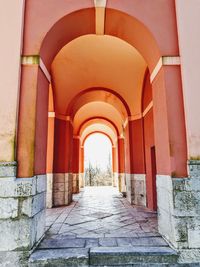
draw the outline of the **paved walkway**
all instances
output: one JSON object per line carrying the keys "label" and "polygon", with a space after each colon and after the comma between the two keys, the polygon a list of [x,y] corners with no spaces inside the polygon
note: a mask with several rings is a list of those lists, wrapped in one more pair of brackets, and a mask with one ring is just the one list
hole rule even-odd
{"label": "paved walkway", "polygon": [[157,218],[156,213],[150,212],[147,209],[134,207],[130,205],[126,199],[113,187],[86,187],[84,191],[74,196],[74,201],[70,206],[51,209],[47,210],[47,233],[46,237],[40,246],[40,248],[77,247],[93,247],[102,246],[107,247],[140,245],[145,246],[153,245],[154,246],[168,246],[158,233],[157,228]]}
{"label": "paved walkway", "polygon": [[125,198],[112,187],[93,187],[89,188],[85,188],[84,192],[74,196],[74,201],[70,206],[51,209],[47,210],[47,229],[46,236],[37,249],[30,257],[29,262],[29,267],[40,267],[44,266],[53,267],[69,266],[72,267],[89,266],[93,267],[102,266],[127,266],[138,266],[153,267],[176,266],[177,258],[176,252],[171,249],[158,233],[157,228],[157,218],[156,214],[145,209],[134,207],[129,204]]}

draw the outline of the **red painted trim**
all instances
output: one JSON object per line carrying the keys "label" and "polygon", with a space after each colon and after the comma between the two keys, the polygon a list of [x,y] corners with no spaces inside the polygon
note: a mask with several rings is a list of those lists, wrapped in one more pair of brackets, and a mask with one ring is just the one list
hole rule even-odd
{"label": "red painted trim", "polygon": [[78,135],[79,135],[81,130],[84,125],[85,124],[91,120],[100,119],[107,121],[111,124],[112,124],[112,125],[115,129],[118,136],[119,136],[119,132],[115,124],[110,120],[104,117],[98,116],[94,117],[96,116],[89,118],[84,121],[80,126],[78,130]]}
{"label": "red painted trim", "polygon": [[131,116],[131,113],[128,105],[122,96],[116,92],[110,89],[106,88],[103,88],[95,87],[93,88],[89,88],[82,91],[75,96],[69,104],[67,109],[66,111],[66,115],[67,115],[71,116],[72,114],[72,109],[74,105],[77,101],[79,97],[89,92],[96,91],[103,91],[108,92],[114,95],[121,101],[125,108],[127,112],[127,115],[130,116]]}
{"label": "red painted trim", "polygon": [[82,146],[84,146],[86,139],[91,135],[97,133],[102,134],[108,137],[112,145],[113,146],[114,146],[113,142],[110,136],[106,133],[102,131],[94,131],[90,133],[89,133],[84,139],[82,143]]}

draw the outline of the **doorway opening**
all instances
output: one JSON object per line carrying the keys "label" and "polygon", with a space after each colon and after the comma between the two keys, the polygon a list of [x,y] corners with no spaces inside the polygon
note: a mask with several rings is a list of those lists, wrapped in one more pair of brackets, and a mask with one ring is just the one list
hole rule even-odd
{"label": "doorway opening", "polygon": [[112,186],[113,184],[112,158],[112,146],[111,142],[108,137],[101,133],[95,133],[89,136],[88,136],[85,142],[85,150],[84,148],[85,154],[85,165],[84,163],[85,169],[85,173],[84,177],[85,181],[85,186]]}

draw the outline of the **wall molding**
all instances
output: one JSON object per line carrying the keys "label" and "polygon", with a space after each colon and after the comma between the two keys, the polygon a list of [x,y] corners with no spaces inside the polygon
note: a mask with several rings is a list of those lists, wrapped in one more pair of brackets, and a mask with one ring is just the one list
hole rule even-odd
{"label": "wall molding", "polygon": [[126,125],[127,127],[129,121],[134,121],[142,118],[145,117],[146,114],[150,111],[153,106],[153,101],[151,101],[143,112],[142,114],[139,114],[127,117],[123,125],[124,128],[126,128]]}
{"label": "wall molding", "polygon": [[105,8],[107,3],[107,0],[94,0],[94,5],[97,9],[97,7],[101,7]]}
{"label": "wall molding", "polygon": [[55,112],[48,112],[48,117],[51,118],[55,118]]}
{"label": "wall molding", "polygon": [[55,118],[60,120],[67,121],[69,121],[73,126],[73,122],[70,116],[66,116],[61,114],[55,114]]}
{"label": "wall molding", "polygon": [[145,116],[153,107],[153,101],[151,101],[148,105],[144,111],[142,115],[143,115],[144,118]]}
{"label": "wall molding", "polygon": [[37,65],[38,65],[44,74],[49,83],[51,83],[51,76],[48,70],[43,61],[39,55],[32,55],[30,56],[21,56],[21,64],[24,65],[31,65],[29,66],[34,65],[32,66]]}
{"label": "wall molding", "polygon": [[150,76],[150,82],[152,83],[156,77],[163,65],[164,66],[169,66],[180,65],[181,63],[180,56],[164,56],[160,58],[155,67]]}
{"label": "wall molding", "polygon": [[39,65],[45,76],[49,82],[50,84],[51,82],[51,76],[49,72],[42,59],[40,57],[40,64]]}

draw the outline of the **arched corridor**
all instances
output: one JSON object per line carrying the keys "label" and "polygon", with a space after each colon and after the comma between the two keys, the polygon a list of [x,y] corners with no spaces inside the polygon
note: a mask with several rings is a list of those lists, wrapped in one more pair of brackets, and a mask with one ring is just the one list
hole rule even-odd
{"label": "arched corridor", "polygon": [[[66,45],[55,58],[51,66],[52,77],[49,100],[49,124],[54,127],[48,129],[47,165],[49,176],[53,184],[53,206],[57,206],[71,203],[71,194],[79,191],[79,183],[83,176],[83,145],[84,139],[93,132],[101,132],[107,135],[112,140],[113,150],[113,171],[116,181],[120,186],[120,191],[126,192],[129,202],[138,205],[147,206],[151,209],[156,209],[156,197],[155,180],[156,173],[153,174],[153,160],[151,150],[155,145],[154,137],[152,87],[150,83],[150,77],[145,61],[135,48],[115,37],[107,36],[86,35],[78,38]],[[87,80],[84,76],[86,70],[82,67],[87,65]],[[75,76],[83,77],[76,80]],[[73,185],[69,184],[72,179],[77,181],[72,181]],[[68,182],[68,188],[63,185]],[[58,189],[65,187],[62,192]]]}
{"label": "arched corridor", "polygon": [[[53,266],[57,264],[56,251],[45,263],[45,249],[62,249],[61,239],[65,239],[63,249],[73,249],[58,253],[78,253],[77,248],[88,249],[87,244],[90,235],[98,235],[87,252],[87,266],[91,265],[98,266],[100,254],[104,258],[119,254],[123,256],[117,264],[145,263],[139,256],[144,245],[144,257],[150,255],[149,262],[156,265],[160,259],[163,264],[178,263],[200,262],[200,230],[199,217],[200,193],[199,173],[200,129],[194,118],[199,108],[197,101],[199,97],[197,78],[190,78],[188,69],[192,69],[194,75],[198,76],[191,62],[199,62],[188,49],[188,37],[184,34],[185,22],[189,18],[196,21],[198,16],[192,16],[196,7],[191,4],[190,14],[186,15],[189,8],[184,1],[136,0],[45,0],[41,1],[29,0],[17,0],[15,4],[5,3],[5,8],[12,10],[13,24],[2,14],[3,19],[10,28],[9,41],[12,37],[16,44],[12,51],[15,60],[10,76],[2,77],[2,84],[10,96],[0,98],[0,138],[0,151],[4,151],[0,158],[0,265],[1,263],[1,251],[11,266],[21,267],[21,259],[28,258],[34,250],[29,262],[30,266],[45,265],[54,260]],[[85,143],[88,138],[96,133],[102,134],[108,138],[111,145],[112,187],[94,187],[89,190],[85,182]],[[186,27],[186,32],[193,38],[199,35]],[[97,262],[88,262],[88,255],[93,255]],[[5,62],[13,62],[9,52]],[[44,260],[41,264],[37,262],[36,254]],[[61,266],[66,263],[68,254],[65,254]],[[194,42],[194,51],[198,51],[197,46],[198,42]],[[73,265],[69,260],[68,266],[79,266],[77,262]],[[109,255],[104,251],[110,246]],[[47,226],[45,220],[47,211]],[[130,251],[124,247],[131,247]],[[106,261],[100,265],[107,265]]]}

